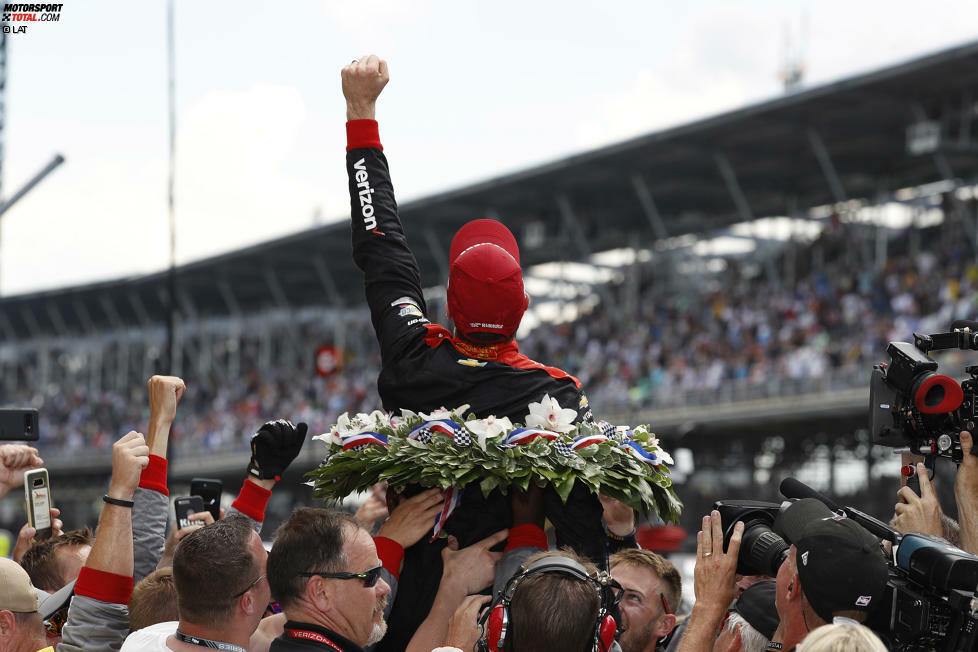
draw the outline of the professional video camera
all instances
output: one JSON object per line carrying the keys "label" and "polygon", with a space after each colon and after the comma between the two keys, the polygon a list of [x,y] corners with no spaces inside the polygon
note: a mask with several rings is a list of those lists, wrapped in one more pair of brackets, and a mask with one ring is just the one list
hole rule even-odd
{"label": "professional video camera", "polygon": [[962,457],[959,434],[961,430],[974,430],[978,412],[978,365],[965,367],[970,378],[960,384],[952,378],[937,373],[938,363],[927,355],[931,351],[954,349],[978,350],[978,322],[960,320],[952,323],[951,332],[928,335],[914,334],[914,343],[890,342],[886,348],[891,361],[873,366],[870,390],[870,426],[873,443],[901,449],[925,456],[932,470],[936,456],[946,457],[960,464]]}
{"label": "professional video camera", "polygon": [[[891,650],[911,651],[934,650],[941,652],[978,650],[978,557],[952,546],[942,539],[924,534],[902,535],[882,522],[852,507],[840,507],[828,498],[790,477],[781,484],[781,493],[790,499],[816,498],[832,510],[844,514],[877,537],[892,541],[894,553],[888,561],[889,578],[883,601],[872,611],[866,624],[880,636]],[[720,500],[713,507],[721,513],[725,550],[738,520],[745,524],[738,560],[737,572],[744,575],[776,575],[790,548],[789,544],[772,529],[776,518],[791,502],[778,503]]]}

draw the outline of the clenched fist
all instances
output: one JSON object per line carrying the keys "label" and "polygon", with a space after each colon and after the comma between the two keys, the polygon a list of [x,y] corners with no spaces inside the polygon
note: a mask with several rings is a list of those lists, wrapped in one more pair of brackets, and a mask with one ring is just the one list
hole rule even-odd
{"label": "clenched fist", "polygon": [[359,59],[355,59],[349,64],[343,68],[341,73],[343,93],[347,103],[347,120],[375,119],[375,102],[389,80],[389,73],[387,63],[375,55],[370,55]]}
{"label": "clenched fist", "polygon": [[144,435],[134,431],[130,431],[113,445],[113,452],[112,475],[108,496],[124,500],[131,500],[139,483],[141,472],[148,465],[150,450],[145,442]]}
{"label": "clenched fist", "polygon": [[186,388],[183,380],[174,376],[164,376],[154,375],[148,381],[151,421],[158,421],[169,424],[173,422],[176,414],[176,407]]}

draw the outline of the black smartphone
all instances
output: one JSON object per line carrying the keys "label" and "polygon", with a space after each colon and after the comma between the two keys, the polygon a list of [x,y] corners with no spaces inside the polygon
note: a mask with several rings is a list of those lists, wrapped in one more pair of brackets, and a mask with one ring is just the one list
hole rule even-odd
{"label": "black smartphone", "polygon": [[219,516],[221,504],[221,497],[223,485],[221,479],[203,478],[194,478],[191,480],[190,491],[191,496],[200,496],[203,501],[204,509],[210,512],[215,521],[219,520]]}
{"label": "black smartphone", "polygon": [[0,441],[37,441],[39,436],[38,427],[38,410],[31,408],[1,408],[0,413]]}
{"label": "black smartphone", "polygon": [[41,541],[49,538],[53,533],[53,525],[50,512],[52,504],[48,473],[45,468],[27,471],[24,476],[25,495],[27,504],[28,524],[36,529],[34,540]]}
{"label": "black smartphone", "polygon": [[196,520],[191,521],[189,517],[193,514],[205,511],[202,498],[198,496],[190,496],[175,498],[174,505],[177,528],[180,529],[195,524],[204,525],[204,521]]}

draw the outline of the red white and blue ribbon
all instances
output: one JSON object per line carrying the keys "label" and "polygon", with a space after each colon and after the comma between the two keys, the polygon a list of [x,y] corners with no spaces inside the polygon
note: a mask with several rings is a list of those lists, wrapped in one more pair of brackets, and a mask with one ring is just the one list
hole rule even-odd
{"label": "red white and blue ribbon", "polygon": [[444,434],[454,439],[457,433],[461,430],[461,426],[454,421],[445,419],[425,422],[417,426],[409,433],[408,438],[418,440],[424,443],[429,443],[431,434],[436,433]]}
{"label": "red white and blue ribbon", "polygon": [[376,432],[369,431],[342,437],[343,442],[342,447],[344,451],[353,449],[370,444],[379,444],[385,446],[389,446],[387,436]]}
{"label": "red white and blue ribbon", "polygon": [[629,440],[620,445],[623,449],[634,457],[639,460],[653,465],[658,466],[660,462],[657,455],[646,450],[637,442],[633,440]]}
{"label": "red white and blue ribbon", "polygon": [[574,451],[592,445],[603,443],[608,441],[608,438],[602,434],[594,434],[592,435],[585,435],[575,439],[571,447]]}
{"label": "red white and blue ribbon", "polygon": [[433,542],[437,539],[439,534],[445,523],[457,506],[460,501],[462,494],[462,488],[457,488],[453,487],[446,490],[444,494],[444,498],[443,509],[437,516],[434,523],[433,532],[429,541]]}
{"label": "red white and blue ribbon", "polygon": [[548,440],[556,440],[559,435],[555,432],[540,429],[523,427],[515,430],[508,435],[505,441],[508,444],[526,444],[531,442],[536,439],[541,437]]}

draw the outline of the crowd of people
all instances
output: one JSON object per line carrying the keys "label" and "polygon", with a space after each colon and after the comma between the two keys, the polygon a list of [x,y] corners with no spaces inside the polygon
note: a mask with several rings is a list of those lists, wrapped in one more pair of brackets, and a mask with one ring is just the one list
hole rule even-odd
{"label": "crowd of people", "polygon": [[[297,650],[459,652],[786,650],[803,652],[882,650],[890,630],[869,627],[873,613],[887,612],[892,556],[876,531],[813,498],[785,501],[771,527],[764,567],[745,565],[741,545],[757,552],[757,523],[737,516],[725,522],[717,509],[704,516],[697,537],[693,586],[688,586],[670,559],[637,545],[635,512],[621,502],[591,492],[579,477],[503,488],[401,486],[379,487],[354,515],[326,507],[298,506],[265,543],[261,534],[267,503],[308,438],[345,399],[304,389],[283,373],[212,378],[192,393],[179,376],[151,376],[144,405],[132,389],[105,401],[79,395],[64,404],[86,448],[111,458],[111,473],[96,529],[63,532],[57,508],[50,507],[50,529],[31,522],[20,529],[11,559],[0,559],[0,650],[14,652],[103,650],[192,652],[197,647],[244,652]],[[354,261],[364,274],[366,298],[380,350],[376,391],[383,404],[408,409],[456,439],[464,427],[446,420],[439,407],[464,405],[476,418],[520,421],[531,402],[542,407],[535,423],[507,446],[521,446],[534,437],[555,441],[575,423],[597,426],[587,394],[601,397],[602,377],[653,387],[657,381],[683,391],[790,370],[804,358],[805,374],[819,377],[819,355],[843,365],[860,359],[867,338],[886,337],[906,319],[924,323],[949,305],[972,300],[970,272],[962,265],[957,284],[899,263],[866,283],[845,275],[830,283],[820,270],[790,292],[773,285],[745,286],[676,305],[675,298],[652,299],[618,332],[605,317],[592,316],[594,330],[560,350],[582,352],[573,364],[553,350],[549,367],[521,353],[514,338],[528,304],[516,240],[506,227],[494,220],[474,220],[456,232],[448,255],[447,313],[452,329],[430,321],[418,269],[401,224],[375,117],[377,99],[389,79],[386,63],[372,54],[343,68]],[[959,433],[963,457],[955,478],[957,522],[943,514],[924,464],[916,467],[920,488],[897,491],[891,543],[899,545],[901,534],[928,534],[978,577],[978,485],[978,458],[970,432]],[[178,407],[186,429],[215,449],[232,453],[238,440],[247,450],[241,490],[227,512],[204,510],[170,525],[168,464]],[[43,466],[48,443],[0,445],[0,497],[23,486],[27,472]],[[101,446],[83,429],[104,410],[122,414],[135,425],[127,434],[107,433]],[[873,333],[857,332],[851,355],[829,343],[878,309],[884,316]],[[343,445],[344,453],[386,444],[376,433],[354,432]],[[957,630],[946,635],[977,636],[978,614],[962,608]],[[357,394],[360,379],[346,368],[334,377]],[[266,422],[246,437],[234,432],[245,422],[286,415]],[[572,442],[577,450],[612,440],[595,434]],[[634,448],[638,465],[661,461]],[[224,431],[227,409],[240,421]],[[691,590],[695,597],[687,614],[680,607]],[[824,346],[805,351],[822,334]]]}
{"label": "crowd of people", "polygon": [[[637,546],[634,513],[616,501],[603,500],[602,523],[612,542],[606,568],[568,547],[551,546],[542,492],[512,495],[512,519],[505,528],[462,547],[453,535],[433,548],[441,563],[434,568],[423,554],[434,517],[443,507],[444,493],[437,489],[397,494],[380,488],[354,515],[333,509],[300,506],[275,532],[268,552],[260,537],[265,507],[276,485],[305,442],[308,428],[282,420],[266,423],[254,435],[241,489],[231,508],[216,521],[209,511],[192,514],[184,528],[168,521],[167,449],[170,430],[186,386],[179,378],[154,376],[149,382],[150,407],[147,434],[130,432],[112,444],[112,472],[97,528],[62,532],[57,508],[51,508],[52,538],[35,541],[35,528],[23,526],[12,559],[0,559],[0,649],[9,652],[120,650],[182,651],[200,646],[229,650],[403,650],[433,652],[579,650],[636,652],[721,650],[880,651],[893,639],[864,625],[874,612],[887,611],[888,553],[874,534],[810,497],[786,504],[773,528],[790,545],[773,576],[739,574],[744,523],[723,523],[717,510],[704,517],[697,541],[693,586],[688,586],[669,557]],[[902,534],[923,533],[943,537],[966,552],[978,553],[978,456],[971,455],[972,437],[965,431],[960,438],[965,455],[954,484],[960,525],[944,516],[922,463],[919,492],[900,488],[892,524]],[[44,464],[37,449],[19,443],[0,445],[0,496],[21,491],[25,472]],[[391,614],[401,605],[413,610],[424,592],[411,573],[434,574],[434,595],[414,626]],[[693,608],[682,609],[684,594]]]}
{"label": "crowd of people", "polygon": [[[795,260],[809,259],[817,248],[825,252],[822,269],[808,270],[789,288],[762,275],[745,280],[733,258],[724,273],[693,289],[656,281],[655,267],[639,266],[629,272],[638,275],[638,295],[630,312],[609,310],[602,304],[571,322],[541,325],[519,343],[526,356],[555,365],[580,378],[598,415],[630,410],[865,387],[873,364],[884,360],[888,341],[909,341],[913,332],[940,332],[955,318],[971,318],[978,310],[978,268],[961,244],[921,248],[915,255],[907,251],[909,231],[890,246],[906,255],[891,256],[882,270],[865,261],[850,262],[845,227],[839,224],[795,254]],[[239,348],[239,374],[198,373],[188,358],[186,380],[195,389],[175,434],[177,444],[191,451],[244,450],[252,426],[282,410],[310,424],[312,431],[324,433],[342,412],[369,412],[380,405],[375,380],[380,368],[380,358],[366,312],[352,313],[345,331],[346,351],[339,371],[323,377],[316,373],[314,354],[319,345],[336,342],[335,327],[315,312],[297,324],[272,326],[265,336],[278,345],[289,343],[293,327],[302,353],[290,362],[278,347],[267,363],[261,361],[259,336],[247,329],[235,335],[186,336],[200,346],[232,342]],[[49,353],[65,381],[39,386],[38,360],[32,355],[0,366],[20,381],[0,392],[0,405],[39,407],[42,438],[51,458],[108,449],[114,432],[135,427],[146,418],[142,390],[97,389],[83,379],[68,381],[68,368],[75,363],[69,346],[61,344]],[[940,363],[953,373],[969,363],[965,355],[952,354]],[[624,285],[609,285],[610,296],[624,307]],[[110,343],[102,354],[107,360],[118,354],[119,343]],[[130,356],[142,355],[154,343],[141,343]],[[444,314],[444,306],[436,305],[429,311],[434,318]]]}

